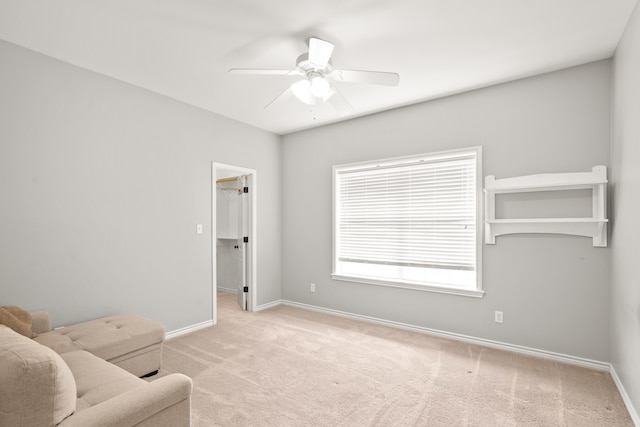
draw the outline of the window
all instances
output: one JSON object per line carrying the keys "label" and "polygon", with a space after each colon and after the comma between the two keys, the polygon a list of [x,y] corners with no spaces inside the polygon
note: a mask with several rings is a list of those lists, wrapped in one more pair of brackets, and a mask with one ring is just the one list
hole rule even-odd
{"label": "window", "polygon": [[344,280],[481,297],[483,293],[481,283],[480,205],[481,147],[476,148],[347,165],[334,166],[333,278]]}

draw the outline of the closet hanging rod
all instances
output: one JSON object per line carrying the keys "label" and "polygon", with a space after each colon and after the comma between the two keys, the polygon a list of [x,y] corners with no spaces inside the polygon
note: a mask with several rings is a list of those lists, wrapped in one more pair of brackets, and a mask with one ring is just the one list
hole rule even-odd
{"label": "closet hanging rod", "polygon": [[235,177],[231,178],[227,178],[221,179],[216,180],[216,183],[223,183],[237,181],[237,180],[242,177]]}

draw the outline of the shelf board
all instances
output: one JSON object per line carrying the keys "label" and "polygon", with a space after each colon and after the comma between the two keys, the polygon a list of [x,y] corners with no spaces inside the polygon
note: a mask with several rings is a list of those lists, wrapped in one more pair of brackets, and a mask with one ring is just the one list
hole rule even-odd
{"label": "shelf board", "polygon": [[498,219],[485,221],[485,223],[492,224],[541,224],[560,223],[564,224],[573,223],[604,223],[608,222],[608,219],[582,218],[519,218],[517,219]]}
{"label": "shelf board", "polygon": [[588,189],[600,185],[606,185],[608,181],[606,177],[606,166],[597,166],[592,169],[592,172],[567,173],[544,174],[498,179],[491,175],[485,178],[485,187],[484,191],[497,194],[506,192],[509,193],[543,191],[551,191],[581,189]]}
{"label": "shelf board", "polygon": [[593,246],[602,247],[607,247],[607,235],[606,231],[608,220],[604,219],[578,218],[542,218],[538,219],[523,219],[497,220],[485,221],[485,242],[488,244],[495,244],[495,237],[510,234],[563,234],[589,237],[593,239]]}

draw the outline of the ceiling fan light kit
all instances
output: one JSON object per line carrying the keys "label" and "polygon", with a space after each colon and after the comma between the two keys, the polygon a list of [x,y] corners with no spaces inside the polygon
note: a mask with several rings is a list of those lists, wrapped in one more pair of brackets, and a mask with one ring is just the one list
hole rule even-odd
{"label": "ceiling fan light kit", "polygon": [[316,77],[311,80],[302,80],[293,84],[290,88],[293,93],[299,100],[308,105],[315,105],[326,101],[336,92],[325,79],[321,77]]}
{"label": "ceiling fan light kit", "polygon": [[331,81],[363,83],[391,86],[398,86],[400,76],[396,73],[355,70],[334,70],[330,60],[334,47],[332,43],[312,36],[309,40],[309,52],[301,55],[296,59],[296,70],[250,69],[243,69],[235,68],[228,71],[233,74],[276,75],[297,75],[304,78],[296,82],[265,107],[269,107],[278,99],[290,92],[302,102],[308,105],[320,104],[328,101],[340,115],[346,115],[353,111],[353,107],[349,103]]}
{"label": "ceiling fan light kit", "polygon": [[315,76],[310,79],[310,89],[312,94],[317,97],[323,98],[329,94],[331,87],[330,83],[322,76]]}

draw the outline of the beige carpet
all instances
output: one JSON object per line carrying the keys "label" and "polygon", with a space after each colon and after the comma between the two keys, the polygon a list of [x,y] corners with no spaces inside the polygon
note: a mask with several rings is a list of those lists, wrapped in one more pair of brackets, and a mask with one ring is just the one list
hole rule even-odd
{"label": "beige carpet", "polygon": [[219,293],[219,325],[167,341],[164,346],[162,375],[174,372],[184,373],[193,379],[192,411],[194,427],[217,426],[633,426],[632,422],[609,374],[602,372],[358,321],[282,306],[256,313],[241,312],[235,303],[235,295]]}

